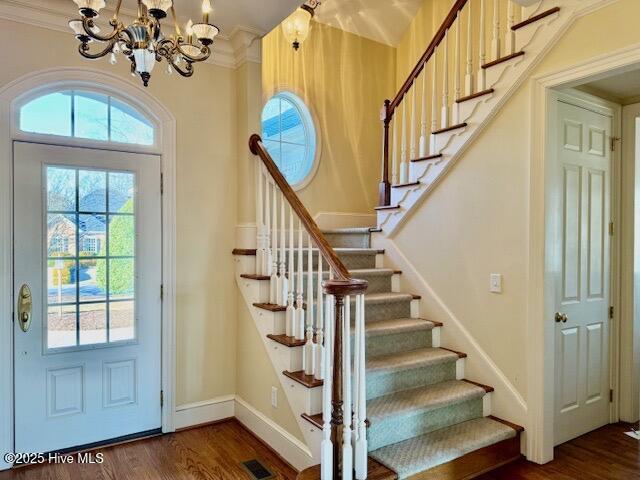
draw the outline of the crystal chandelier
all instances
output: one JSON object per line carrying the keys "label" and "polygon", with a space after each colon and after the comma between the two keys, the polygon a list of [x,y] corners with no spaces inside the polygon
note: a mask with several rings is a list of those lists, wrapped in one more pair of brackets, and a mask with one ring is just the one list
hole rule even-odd
{"label": "crystal chandelier", "polygon": [[[82,18],[71,20],[69,25],[80,42],[79,52],[84,58],[95,59],[109,55],[112,64],[117,63],[117,55],[125,55],[131,62],[131,74],[140,77],[145,87],[148,85],[155,62],[161,62],[163,58],[167,61],[167,74],[174,70],[184,77],[193,76],[193,64],[208,59],[211,54],[211,45],[219,32],[219,28],[209,22],[209,16],[212,10],[210,0],[202,0],[203,21],[195,24],[190,20],[186,27],[186,38],[184,37],[178,24],[172,0],[137,0],[137,17],[131,25],[125,26],[119,18],[122,0],[118,0],[114,14],[109,23],[114,31],[103,35],[95,23],[101,9],[105,8],[105,0],[73,0],[78,6]],[[161,20],[167,17],[168,12],[172,16],[175,32],[166,36],[162,31]],[[104,47],[99,51],[91,52],[90,45],[95,41]]]}

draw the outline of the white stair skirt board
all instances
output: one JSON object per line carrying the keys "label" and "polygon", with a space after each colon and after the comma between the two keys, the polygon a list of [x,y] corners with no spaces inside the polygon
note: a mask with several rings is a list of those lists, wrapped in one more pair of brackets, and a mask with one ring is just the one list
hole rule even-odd
{"label": "white stair skirt board", "polygon": [[178,430],[230,418],[234,416],[235,398],[234,394],[203,401],[180,405],[176,407],[174,419],[175,427]]}
{"label": "white stair skirt board", "polygon": [[637,440],[640,440],[640,431],[635,431],[631,430],[633,431],[625,432],[625,436],[626,435]]}
{"label": "white stair skirt board", "polygon": [[297,470],[301,471],[317,463],[314,459],[308,447],[301,441],[292,435],[277,424],[247,403],[241,397],[235,396],[235,417],[247,428],[281,456]]}
{"label": "white stair skirt board", "polygon": [[[532,71],[573,23],[576,18],[610,4],[613,0],[565,0],[561,2],[554,0],[536,0],[532,9],[539,13],[559,5],[561,10],[519,30],[516,39],[515,51],[525,51],[524,55],[502,63],[487,69],[480,69],[480,73],[486,76],[486,85],[478,89],[495,88],[493,95],[484,96],[464,103],[460,106],[460,121],[468,123],[467,127],[453,130],[434,136],[435,147],[431,153],[442,153],[443,157],[437,161],[415,166],[413,180],[418,180],[421,184],[404,192],[392,193],[393,197],[400,196],[400,209],[377,211],[378,227],[383,229],[387,235],[392,235],[410,215],[409,215],[432,190],[490,122],[490,120],[529,77]],[[526,3],[531,3],[526,0],[521,0]]]}

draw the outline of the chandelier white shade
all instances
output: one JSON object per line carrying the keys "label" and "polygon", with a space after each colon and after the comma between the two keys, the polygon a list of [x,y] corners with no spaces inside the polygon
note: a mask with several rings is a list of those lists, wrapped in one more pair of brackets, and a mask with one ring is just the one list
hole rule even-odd
{"label": "chandelier white shade", "polygon": [[290,15],[282,24],[283,33],[287,42],[291,44],[295,50],[298,50],[300,46],[306,39],[310,33],[311,25],[311,19],[313,18],[315,9],[320,3],[318,0],[309,0]]}
{"label": "chandelier white shade", "polygon": [[[82,18],[70,20],[69,25],[80,42],[79,52],[84,58],[95,59],[107,56],[112,64],[117,63],[118,54],[130,59],[132,73],[142,79],[144,86],[148,85],[155,63],[165,60],[168,64],[167,74],[174,70],[184,77],[191,77],[194,72],[193,64],[208,59],[211,54],[211,46],[219,32],[219,28],[209,22],[209,16],[212,10],[210,0],[204,0],[202,5],[203,21],[195,24],[190,19],[186,29],[188,38],[183,37],[177,21],[172,0],[137,0],[137,18],[127,27],[119,18],[122,0],[117,0],[114,13],[109,23],[113,30],[109,34],[101,35],[94,20],[105,6],[105,0],[73,0],[77,5]],[[173,17],[173,31],[170,35],[163,32],[161,22],[169,13]],[[90,46],[93,42],[102,45],[101,50],[92,53]]]}

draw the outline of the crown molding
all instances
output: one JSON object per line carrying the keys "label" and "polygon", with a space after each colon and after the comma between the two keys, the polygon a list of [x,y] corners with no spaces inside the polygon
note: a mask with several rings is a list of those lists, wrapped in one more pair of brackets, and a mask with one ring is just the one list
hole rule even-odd
{"label": "crown molding", "polygon": [[[248,61],[259,63],[261,62],[260,42],[254,42],[266,33],[255,28],[246,26],[236,26],[229,35],[219,35],[214,44],[211,57],[204,62],[226,68],[236,69]],[[73,35],[67,23],[71,18],[67,9],[41,5],[36,6],[24,0],[1,0],[0,5],[0,18],[33,26],[61,32]],[[125,21],[133,21],[135,12],[128,10],[123,10],[120,17]]]}

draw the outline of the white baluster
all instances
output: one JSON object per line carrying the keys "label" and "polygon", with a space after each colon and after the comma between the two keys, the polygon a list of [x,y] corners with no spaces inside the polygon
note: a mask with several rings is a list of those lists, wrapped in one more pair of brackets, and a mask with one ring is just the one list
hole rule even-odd
{"label": "white baluster", "polygon": [[307,299],[306,322],[306,343],[303,349],[305,372],[306,375],[315,375],[315,364],[316,356],[314,340],[313,336],[314,332],[313,285],[313,254],[311,237],[308,235],[307,268]]}
{"label": "white baluster", "polygon": [[299,223],[298,242],[297,284],[296,291],[297,294],[296,303],[295,321],[297,325],[295,331],[296,335],[295,339],[302,340],[305,338],[305,313],[303,303],[304,303],[303,288],[303,225],[301,219]]}
{"label": "white baluster", "polygon": [[[417,108],[416,95],[417,85],[415,80],[411,88],[411,117],[409,126],[410,128],[410,155],[409,160],[417,159],[416,152],[416,135],[417,123],[416,125],[417,117]],[[407,173],[407,179],[409,176]]]}
{"label": "white baluster", "polygon": [[279,299],[278,304],[282,306],[287,306],[288,286],[288,280],[286,276],[286,266],[287,261],[286,250],[286,230],[285,207],[285,197],[283,193],[281,193],[281,197],[280,224],[281,228],[280,235],[280,254],[279,269],[280,287],[278,291],[278,295]]}
{"label": "white baluster", "polygon": [[262,205],[262,170],[260,162],[255,162],[256,172],[256,270],[255,274],[261,275],[265,274],[263,270],[265,252],[263,234],[263,220],[262,216],[263,212]]}
{"label": "white baluster", "polygon": [[465,91],[465,96],[473,94],[473,45],[472,36],[473,32],[472,25],[472,7],[473,1],[469,1],[467,4],[468,13],[467,14],[467,36],[466,59]]}
{"label": "white baluster", "polygon": [[273,253],[271,247],[271,218],[270,207],[271,199],[270,192],[271,184],[268,179],[268,177],[265,173],[265,186],[264,190],[265,212],[266,225],[265,230],[264,237],[266,252],[267,252],[264,259],[264,275],[271,276],[272,274],[272,259]]}
{"label": "white baluster", "polygon": [[422,87],[421,110],[420,141],[419,139],[419,155],[421,158],[428,155],[427,117],[427,83],[426,64],[422,72]]}
{"label": "white baluster", "polygon": [[324,372],[323,367],[325,350],[324,343],[324,306],[322,282],[323,282],[323,258],[321,254],[318,255],[317,290],[317,309],[316,322],[317,326],[316,335],[316,367],[315,378],[321,380],[324,378]]}
{"label": "white baluster", "polygon": [[432,132],[434,132],[438,129],[437,110],[438,112],[437,85],[437,47],[434,51],[432,58],[433,69],[432,76],[432,91],[431,100],[432,104],[431,121],[430,150],[430,155],[436,154],[436,135]]}
{"label": "white baluster", "polygon": [[407,182],[408,175],[407,160],[407,128],[406,97],[403,97],[402,102],[402,127],[401,150],[401,159],[400,168],[399,183],[403,184]]}
{"label": "white baluster", "polygon": [[445,31],[444,46],[443,71],[443,85],[442,98],[441,121],[441,128],[445,128],[449,126],[449,79],[448,48],[449,30]]}
{"label": "white baluster", "polygon": [[480,0],[480,21],[479,44],[479,62],[477,76],[477,91],[480,92],[486,90],[486,73],[484,68],[482,68],[486,61],[486,49],[485,26],[485,0]]}
{"label": "white baluster", "polygon": [[273,189],[273,195],[272,212],[273,216],[272,225],[273,228],[272,233],[273,264],[272,265],[272,280],[276,278],[271,290],[272,296],[270,303],[280,305],[282,286],[282,280],[280,276],[281,251],[278,247],[278,188],[274,182]]}
{"label": "white baluster", "polygon": [[394,115],[390,128],[392,128],[392,168],[391,166],[392,171],[391,173],[392,177],[391,181],[392,185],[398,184],[398,167],[397,162],[398,158],[397,139],[397,135],[398,125],[397,116]]}
{"label": "white baluster", "polygon": [[359,334],[356,335],[356,342],[359,346],[359,354],[357,358],[358,363],[354,365],[354,369],[357,373],[357,396],[356,402],[358,406],[357,410],[358,414],[356,419],[357,437],[355,448],[355,471],[357,480],[365,480],[367,477],[367,465],[368,449],[366,433],[366,384],[365,371],[366,353],[365,330],[365,308],[364,295],[362,294],[357,296],[356,302],[356,327],[359,327]]}
{"label": "white baluster", "polygon": [[352,480],[353,460],[352,433],[351,431],[352,415],[353,408],[352,403],[351,380],[352,369],[350,326],[351,311],[350,296],[345,296],[344,303],[344,309],[342,326],[343,372],[343,425],[342,466],[342,480]]}
{"label": "white baluster", "polygon": [[454,56],[454,102],[452,103],[453,107],[453,124],[458,124],[461,122],[460,115],[460,104],[456,101],[461,98],[461,90],[460,77],[461,73],[460,68],[460,52],[461,24],[460,13],[458,12],[456,19],[455,55]]}
{"label": "white baluster", "polygon": [[497,60],[500,56],[500,31],[499,0],[493,0],[493,20],[492,24],[493,26],[492,31],[491,54],[493,60]]}
{"label": "white baluster", "polygon": [[295,314],[294,291],[295,284],[294,281],[294,252],[295,248],[294,239],[294,215],[293,208],[290,206],[289,225],[288,260],[288,286],[287,299],[286,322],[286,335],[289,337],[296,337],[296,321]]}
{"label": "white baluster", "polygon": [[332,314],[335,307],[332,295],[326,295],[326,306],[325,313],[326,317],[324,335],[324,351],[325,349],[324,361],[322,365],[324,378],[322,394],[323,398],[322,404],[323,432],[323,438],[321,444],[321,480],[333,480],[333,445],[331,440],[332,378],[332,374],[333,370],[332,366],[334,342],[333,323]]}
{"label": "white baluster", "polygon": [[513,0],[507,0],[507,22],[506,45],[506,55],[515,54],[516,35],[515,31],[511,29],[515,23],[515,13],[514,9]]}

